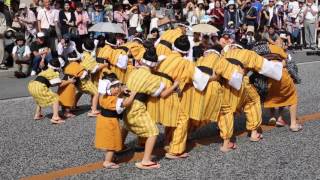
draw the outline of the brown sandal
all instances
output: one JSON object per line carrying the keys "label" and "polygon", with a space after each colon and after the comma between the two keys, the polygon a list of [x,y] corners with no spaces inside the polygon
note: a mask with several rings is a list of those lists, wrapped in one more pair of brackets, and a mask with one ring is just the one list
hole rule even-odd
{"label": "brown sandal", "polygon": [[169,153],[166,153],[165,156],[167,159],[172,159],[170,160],[179,159],[184,159],[189,157],[189,154],[187,153],[183,153],[178,155],[174,155]]}

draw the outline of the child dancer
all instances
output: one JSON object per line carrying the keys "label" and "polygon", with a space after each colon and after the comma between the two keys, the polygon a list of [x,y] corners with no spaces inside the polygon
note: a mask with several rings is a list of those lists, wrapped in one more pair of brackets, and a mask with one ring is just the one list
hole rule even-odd
{"label": "child dancer", "polygon": [[43,71],[38,75],[36,79],[29,82],[28,86],[28,90],[32,97],[33,97],[37,104],[36,110],[34,118],[36,120],[40,120],[44,117],[41,112],[41,107],[46,107],[52,105],[53,109],[53,115],[50,121],[54,124],[59,124],[64,122],[61,118],[58,113],[59,109],[59,96],[51,90],[50,89],[51,86],[60,85],[60,87],[62,87],[74,82],[74,79],[62,80],[59,77],[59,72],[64,63],[65,62],[61,59],[54,59],[49,62],[47,70]]}
{"label": "child dancer", "polygon": [[113,156],[115,151],[120,151],[122,148],[122,142],[121,131],[119,121],[120,118],[122,118],[122,113],[125,107],[127,107],[131,105],[134,99],[135,93],[131,92],[129,98],[120,98],[121,94],[127,93],[126,89],[122,87],[120,81],[118,81],[115,74],[112,73],[107,75],[106,80],[101,81],[106,81],[105,86],[99,83],[99,89],[103,88],[106,89],[106,94],[100,97],[99,101],[101,108],[101,114],[97,115],[96,127],[95,148],[105,150],[105,160],[103,164],[104,167],[110,169],[116,169],[120,166],[112,162]]}

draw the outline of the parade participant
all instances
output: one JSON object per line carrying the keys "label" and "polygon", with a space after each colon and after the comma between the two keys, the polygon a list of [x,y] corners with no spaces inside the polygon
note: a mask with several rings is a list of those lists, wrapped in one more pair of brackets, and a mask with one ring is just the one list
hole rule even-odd
{"label": "parade participant", "polygon": [[108,75],[103,77],[109,82],[104,85],[99,84],[100,88],[104,88],[106,90],[106,94],[100,96],[99,103],[101,107],[101,113],[97,117],[96,124],[95,147],[104,151],[105,151],[105,159],[103,163],[103,167],[110,169],[116,169],[120,167],[113,162],[113,157],[114,153],[122,149],[122,144],[121,129],[119,121],[122,117],[122,114],[125,108],[130,106],[134,99],[136,93],[131,92],[129,98],[122,98],[122,94],[126,93],[126,89],[122,87],[122,85],[120,81],[116,79],[116,75],[112,73],[113,74],[106,74]]}
{"label": "parade participant", "polygon": [[164,58],[160,56],[162,55],[167,56],[172,52],[173,48],[174,47],[172,47],[176,39],[183,35],[185,35],[189,27],[189,23],[187,22],[183,22],[185,23],[179,23],[177,28],[168,30],[164,32],[156,42],[155,45],[157,50],[157,54],[161,60],[162,59]]}
{"label": "parade participant", "polygon": [[62,59],[54,59],[48,63],[48,69],[41,72],[36,78],[36,79],[29,82],[28,86],[28,90],[29,92],[36,102],[37,105],[34,120],[40,120],[44,118],[44,117],[41,112],[42,107],[46,107],[52,105],[53,111],[53,115],[51,119],[51,123],[55,124],[59,124],[64,122],[58,113],[59,109],[59,96],[51,90],[50,89],[51,86],[59,85],[61,87],[65,86],[71,83],[74,83],[74,79],[62,80],[59,77],[59,72],[64,63]]}
{"label": "parade participant", "polygon": [[[117,45],[116,43],[117,41],[114,35],[109,34],[106,39],[105,44],[105,46],[99,50],[99,52],[97,56],[101,61],[98,62],[102,63],[106,63],[106,67],[108,67],[108,70],[106,70],[106,69],[101,72],[108,72],[106,71],[110,71],[116,74],[118,79],[124,83],[126,70],[127,69],[128,59],[128,52],[121,48],[117,49]],[[101,78],[101,73],[100,74],[99,78]]]}
{"label": "parade participant", "polygon": [[[179,87],[176,92],[172,94],[166,98],[155,99],[151,99],[148,104],[148,110],[153,118],[159,122],[166,127],[166,140],[165,145],[171,141],[167,156],[169,158],[175,156],[183,157],[188,156],[187,153],[184,153],[185,149],[185,144],[181,143],[180,137],[186,138],[185,128],[187,128],[189,118],[187,112],[182,108],[180,108],[180,98],[183,93],[185,88],[187,84],[191,84],[197,89],[201,91],[205,88],[211,76],[201,72],[192,62],[183,57],[189,53],[190,43],[187,36],[183,35],[176,39],[173,46],[173,52],[170,54],[162,61],[157,69],[157,73],[162,79],[167,86],[169,86],[176,80],[180,81]],[[171,140],[171,136],[173,139]]]}
{"label": "parade participant", "polygon": [[220,136],[224,141],[222,149],[227,149],[234,144],[230,143],[230,138],[223,132],[228,132],[232,131],[233,126],[229,126],[234,122],[227,122],[231,120],[227,118],[219,119],[219,117],[224,93],[222,85],[225,80],[230,88],[237,90],[241,88],[243,73],[242,69],[233,64],[230,63],[225,59],[220,56],[221,49],[223,48],[219,45],[217,45],[204,52],[204,56],[198,59],[196,63],[197,67],[203,72],[210,74],[208,75],[216,74],[217,80],[209,82],[206,88],[203,92],[198,91],[192,87],[192,100],[191,104],[189,108],[190,114],[190,126],[189,130],[193,130],[207,124],[211,122],[217,122],[221,133]]}
{"label": "parade participant", "polygon": [[[283,107],[289,106],[291,123],[290,124],[290,131],[296,132],[302,130],[302,125],[297,123],[297,111],[298,97],[296,88],[293,80],[288,72],[286,67],[286,63],[288,59],[288,54],[284,50],[284,49],[276,45],[268,44],[268,48],[271,54],[265,54],[266,58],[276,62],[278,61],[282,62],[284,66],[282,70],[282,77],[280,81],[278,81],[268,78],[268,92],[266,97],[264,101],[264,107],[270,110],[271,117],[268,123],[275,123],[279,126],[284,126],[288,123],[283,120]],[[279,116],[276,121],[275,114],[275,108],[279,108]]]}
{"label": "parade participant", "polygon": [[59,101],[61,105],[64,109],[64,116],[68,118],[71,118],[75,116],[70,110],[75,106],[76,96],[76,91],[78,86],[79,89],[80,81],[86,78],[88,74],[88,73],[81,65],[80,66],[81,58],[80,54],[75,51],[74,51],[68,54],[68,62],[69,62],[65,68],[64,67],[64,72],[65,76],[64,79],[73,78],[76,80],[76,84],[68,84],[67,86],[63,87],[59,87],[58,91],[59,97]]}
{"label": "parade participant", "polygon": [[160,168],[160,164],[152,161],[151,156],[153,148],[156,142],[157,136],[159,133],[155,120],[153,120],[147,110],[146,103],[149,96],[155,97],[160,96],[164,98],[171,94],[176,87],[177,87],[179,83],[178,81],[174,82],[172,86],[165,86],[160,77],[153,74],[152,73],[158,65],[158,59],[155,48],[149,48],[145,53],[141,61],[141,66],[131,72],[128,78],[127,85],[128,89],[137,93],[131,107],[127,109],[126,114],[125,122],[128,129],[138,136],[143,138],[147,138],[145,145],[144,155],[141,162],[136,163],[136,167],[143,169],[155,169]]}
{"label": "parade participant", "polygon": [[[105,64],[100,64],[95,61],[94,53],[95,47],[93,40],[89,39],[85,39],[83,44],[82,47],[84,51],[83,54],[81,64],[89,74],[94,74],[108,65]],[[93,117],[97,116],[100,112],[97,109],[99,94],[97,88],[92,82],[90,78],[90,77],[81,80],[80,82],[79,91],[76,96],[76,101],[75,105],[77,108],[77,103],[78,101],[82,95],[82,93],[87,93],[91,95],[92,96],[91,107],[91,112],[87,113],[89,117]]]}
{"label": "parade participant", "polygon": [[[229,125],[233,127],[233,120],[235,111],[236,112],[244,111],[247,121],[246,126],[247,130],[251,132],[250,140],[254,142],[260,141],[262,139],[262,135],[256,131],[260,127],[262,120],[262,113],[261,106],[260,97],[255,88],[250,84],[248,75],[246,74],[250,71],[255,71],[261,74],[279,81],[282,75],[282,64],[269,61],[256,53],[245,49],[240,45],[236,44],[232,44],[224,47],[223,52],[223,57],[227,59],[231,63],[239,66],[244,69],[246,75],[244,76],[240,91],[229,88],[229,85],[224,83],[224,93],[222,102],[221,113],[219,117],[219,121],[225,118],[229,118],[232,120],[226,121],[232,123]],[[232,143],[230,144],[233,146],[229,146],[226,150],[225,145],[219,149],[224,152],[227,152],[236,148],[236,144]],[[221,132],[227,135],[226,139],[232,137],[232,131],[228,132]]]}

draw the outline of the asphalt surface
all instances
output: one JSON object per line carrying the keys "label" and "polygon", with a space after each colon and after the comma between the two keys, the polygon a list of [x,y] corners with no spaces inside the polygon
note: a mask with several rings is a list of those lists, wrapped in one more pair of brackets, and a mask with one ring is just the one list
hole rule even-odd
{"label": "asphalt surface", "polygon": [[[219,153],[220,144],[216,143],[206,146],[197,147],[191,150],[191,158],[179,161],[171,161],[158,157],[162,167],[159,171],[142,171],[135,168],[133,163],[122,163],[120,169],[111,171],[102,169],[82,174],[63,178],[67,179],[195,179],[206,179],[210,178],[221,179],[320,179],[320,120],[305,123],[303,132],[293,133],[289,132],[287,127],[274,129],[264,133],[264,140],[260,143],[251,143],[247,137],[237,137],[237,142],[239,147],[236,151],[226,154]],[[85,111],[81,111],[78,116],[62,125],[56,126],[49,123],[51,108],[45,109],[46,119],[38,122],[32,121],[35,104],[30,97],[11,99],[11,94],[4,94],[0,91],[2,99],[0,102],[0,179],[15,179],[72,167],[78,166],[103,160],[103,153],[94,149],[93,144],[95,125],[95,119],[88,119]],[[320,62],[299,64],[300,75],[303,81],[298,87],[299,99],[299,115],[309,114],[320,111],[320,80]],[[210,136],[217,134],[217,130],[213,124],[193,134],[193,138],[198,138]],[[10,84],[3,84],[0,80],[1,86],[11,91],[24,92],[23,87],[17,85],[21,82]],[[89,96],[84,96],[81,100],[82,108],[88,110]],[[244,121],[237,119],[236,129],[244,129]],[[131,133],[127,141],[131,146],[136,139]],[[25,96],[18,93],[14,97]],[[303,60],[308,59],[304,56]]]}

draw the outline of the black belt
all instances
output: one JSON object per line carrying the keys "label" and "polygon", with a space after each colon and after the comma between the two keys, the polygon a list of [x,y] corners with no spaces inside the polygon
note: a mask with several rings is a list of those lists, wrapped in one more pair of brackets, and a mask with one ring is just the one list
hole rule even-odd
{"label": "black belt", "polygon": [[35,80],[36,81],[37,81],[44,84],[49,88],[51,84],[50,85],[50,81],[46,78],[42,76],[37,76]]}
{"label": "black belt", "polygon": [[129,50],[130,49],[124,46],[121,46],[116,49],[119,49],[124,50],[127,54]]}
{"label": "black belt", "polygon": [[120,117],[122,117],[122,114],[118,114],[116,111],[107,109],[101,108],[101,115],[105,117],[122,118]]}
{"label": "black belt", "polygon": [[174,81],[172,77],[171,77],[167,74],[162,72],[156,71],[152,71],[151,73],[158,76],[162,77],[172,82],[173,84],[174,82]]}
{"label": "black belt", "polygon": [[226,60],[232,64],[242,66],[240,67],[244,69],[245,68],[243,64],[241,64],[243,63],[238,60],[233,58],[226,58]]}
{"label": "black belt", "polygon": [[102,64],[106,62],[107,60],[103,58],[100,58],[96,57],[96,62],[101,63],[102,63]]}
{"label": "black belt", "polygon": [[198,68],[204,73],[208,74],[208,75],[212,76],[213,72],[214,71],[210,68],[205,66],[197,66],[197,68]]}
{"label": "black belt", "polygon": [[79,84],[80,82],[80,78],[78,77],[72,76],[74,75],[65,74],[62,80],[66,80],[66,81],[70,78],[74,78],[75,82],[76,80],[75,84]]}
{"label": "black belt", "polygon": [[135,99],[141,102],[146,103],[148,101],[149,97],[149,95],[145,93],[137,93],[134,98]]}
{"label": "black belt", "polygon": [[164,45],[170,49],[171,51],[172,49],[172,44],[169,42],[165,40],[160,40],[160,43]]}

